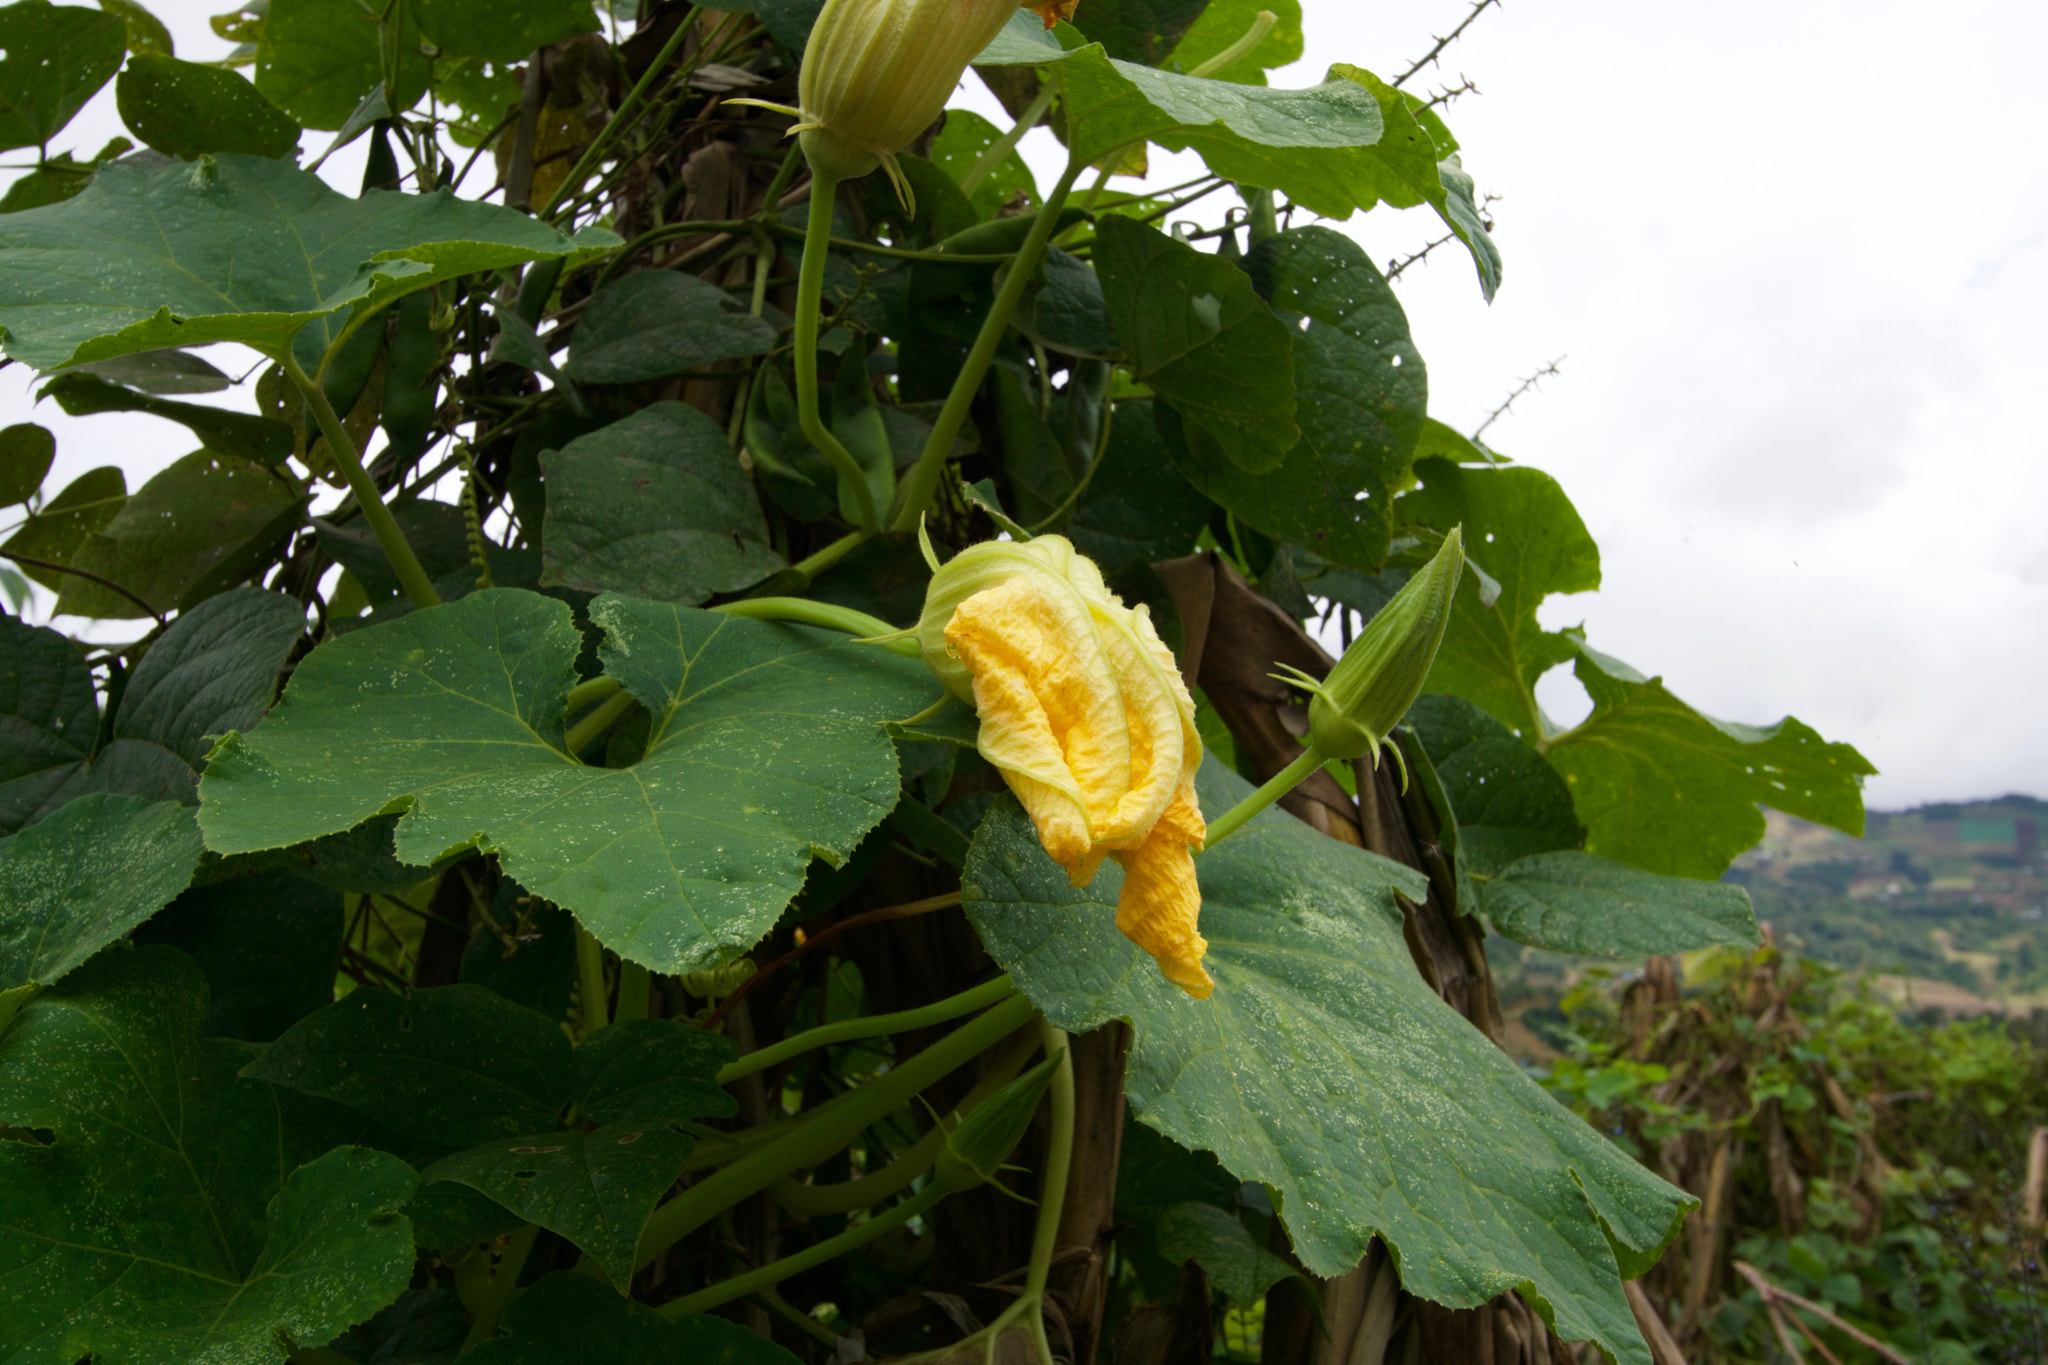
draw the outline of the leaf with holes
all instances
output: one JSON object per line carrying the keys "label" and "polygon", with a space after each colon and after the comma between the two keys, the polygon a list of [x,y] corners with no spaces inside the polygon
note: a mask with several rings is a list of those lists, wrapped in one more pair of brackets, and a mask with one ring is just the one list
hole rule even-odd
{"label": "leaf with holes", "polygon": [[69,1365],[87,1355],[102,1365],[272,1365],[283,1341],[323,1343],[393,1300],[406,1287],[414,1264],[413,1233],[401,1210],[417,1184],[411,1167],[384,1152],[336,1146],[335,1113],[234,1073],[248,1055],[245,1045],[203,1037],[207,992],[195,966],[172,948],[149,947],[103,954],[28,1005],[0,1040],[0,1122],[21,1130],[48,1130],[54,1141],[0,1140],[0,1358],[23,1365]]}
{"label": "leaf with holes", "polygon": [[[1415,973],[1394,894],[1422,895],[1420,874],[1318,834],[1286,814],[1269,810],[1198,860],[1213,997],[1195,1001],[1164,981],[1145,955],[1116,931],[1114,909],[1122,874],[1106,865],[1088,888],[1073,888],[1040,846],[1020,807],[1006,795],[980,825],[963,879],[968,912],[990,953],[1060,1028],[1083,1032],[1119,1016],[1133,1023],[1127,1094],[1138,1117],[1189,1148],[1212,1150],[1235,1177],[1273,1185],[1297,1254],[1309,1271],[1329,1276],[1353,1267],[1376,1235],[1396,1251],[1407,1290],[1450,1306],[1471,1306],[1518,1288],[1566,1339],[1590,1339],[1627,1365],[1649,1362],[1619,1282],[1651,1265],[1691,1203],[1556,1104],[1501,1051],[1440,1000]],[[1203,809],[1222,812],[1248,793],[1249,785],[1211,761],[1197,784]]]}
{"label": "leaf with holes", "polygon": [[201,825],[216,852],[255,852],[354,827],[383,810],[406,809],[395,836],[398,857],[424,865],[471,844],[496,853],[504,870],[531,893],[564,906],[621,956],[666,973],[710,967],[753,946],[801,887],[812,855],[837,863],[897,804],[898,761],[881,723],[923,712],[940,691],[922,664],[830,632],[606,595],[591,605],[605,667],[652,715],[645,756],[630,768],[586,768],[565,752],[563,711],[581,641],[567,606],[532,593],[499,588],[350,634],[315,651],[299,664],[285,696],[262,727],[218,745],[202,787]]}
{"label": "leaf with holes", "polygon": [[1135,377],[1186,419],[1189,445],[1203,466],[1257,475],[1280,464],[1297,442],[1295,376],[1288,330],[1255,291],[1251,280],[1235,264],[1118,215],[1099,222],[1096,259],[1109,318]]}
{"label": "leaf with holes", "polygon": [[1384,278],[1354,242],[1324,227],[1290,230],[1259,245],[1246,260],[1247,273],[1284,325],[1291,348],[1299,440],[1272,471],[1256,476],[1208,454],[1197,440],[1170,441],[1176,464],[1194,486],[1260,531],[1310,550],[1322,559],[1374,571],[1385,561],[1393,527],[1392,491],[1405,481],[1428,406],[1426,373],[1402,308]]}

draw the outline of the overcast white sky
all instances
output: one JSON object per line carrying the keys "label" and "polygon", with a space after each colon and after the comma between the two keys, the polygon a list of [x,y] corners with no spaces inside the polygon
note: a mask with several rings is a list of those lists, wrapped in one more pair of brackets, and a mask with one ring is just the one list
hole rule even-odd
{"label": "overcast white sky", "polygon": [[[2048,87],[2034,68],[2048,44],[2048,7],[2015,0],[1952,0],[1941,7],[1887,0],[1505,0],[1415,83],[1428,88],[1467,74],[1482,88],[1447,111],[1481,189],[1494,193],[1506,283],[1487,307],[1465,260],[1442,251],[1399,283],[1430,372],[1434,415],[1468,431],[1527,373],[1561,355],[1564,369],[1489,431],[1489,443],[1560,478],[1603,548],[1606,588],[1547,606],[1550,624],[1585,622],[1591,639],[1715,715],[1757,724],[1790,713],[1864,751],[1882,771],[1865,793],[1874,808],[2019,791],[2048,796],[2048,708],[2038,703],[2048,646],[2048,449],[2037,411],[2048,387],[2048,185],[2037,140],[2048,127]],[[1305,0],[1309,60],[1279,75],[1278,84],[1313,84],[1329,61],[1351,61],[1392,78],[1464,13],[1464,0]],[[68,419],[45,403],[32,416],[59,433],[59,475],[112,461],[131,468],[130,485],[183,450],[173,428],[147,418]],[[1382,263],[1437,235],[1433,216],[1382,210],[1347,225]],[[222,54],[205,21],[225,0],[155,0],[187,58]],[[57,141],[86,155],[118,130],[109,89]],[[0,372],[0,423],[29,419],[28,375]],[[1556,677],[1542,689],[1555,716],[1574,719],[1576,684]],[[970,79],[959,102],[989,111],[993,101]],[[353,191],[360,163],[350,156],[333,179]]]}

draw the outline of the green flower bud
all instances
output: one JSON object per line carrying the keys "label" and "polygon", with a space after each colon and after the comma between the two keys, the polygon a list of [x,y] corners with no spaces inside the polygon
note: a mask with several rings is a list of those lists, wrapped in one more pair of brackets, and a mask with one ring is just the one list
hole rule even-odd
{"label": "green flower bud", "polygon": [[1379,747],[1420,694],[1446,630],[1464,561],[1460,528],[1450,530],[1437,554],[1374,616],[1326,678],[1320,681],[1291,668],[1287,679],[1314,695],[1309,711],[1312,747],[1326,759],[1350,760],[1371,754],[1376,767]]}
{"label": "green flower bud", "polygon": [[805,156],[815,173],[835,179],[855,178],[886,164],[900,185],[893,155],[913,141],[938,117],[969,63],[1019,9],[1018,0],[827,0],[809,36],[799,75],[800,136]]}
{"label": "green flower bud", "polygon": [[945,1147],[934,1167],[934,1180],[954,1194],[993,1181],[998,1170],[1024,1134],[1055,1071],[1065,1055],[1063,1050],[1018,1078],[973,1109],[946,1138]]}

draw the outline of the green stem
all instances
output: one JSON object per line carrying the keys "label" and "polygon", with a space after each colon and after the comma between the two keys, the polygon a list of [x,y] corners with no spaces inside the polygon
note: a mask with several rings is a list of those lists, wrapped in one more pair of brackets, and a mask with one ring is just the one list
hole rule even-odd
{"label": "green stem", "polygon": [[621,958],[617,1005],[615,1017],[620,1021],[647,1019],[651,992],[651,977],[647,967]]}
{"label": "green stem", "polygon": [[326,441],[331,459],[340,469],[400,583],[415,608],[423,609],[441,604],[439,596],[364,467],[358,451],[319,385],[309,378],[287,348],[279,362],[286,377],[297,388]]}
{"label": "green stem", "polygon": [[1072,159],[1034,221],[1030,233],[1016,255],[918,460],[904,487],[904,495],[892,522],[891,530],[912,531],[931,503],[951,448],[1025,289],[1032,279],[1073,185],[1084,165],[1078,159]]}
{"label": "green stem", "polygon": [[791,566],[794,571],[805,576],[807,581],[826,571],[852,550],[872,537],[866,531],[855,531],[849,533],[795,564]]}
{"label": "green stem", "polygon": [[992,1060],[985,1060],[982,1077],[942,1123],[936,1124],[885,1166],[856,1179],[825,1185],[811,1185],[786,1177],[769,1188],[770,1197],[792,1214],[805,1218],[848,1213],[874,1205],[897,1194],[932,1167],[944,1146],[948,1133],[985,1100],[1013,1080],[1037,1045],[1037,1040],[1026,1037],[1015,1040]]}
{"label": "green stem", "polygon": [[565,738],[565,747],[571,756],[577,756],[609,728],[634,704],[636,699],[629,693],[619,690],[608,697],[602,703],[568,729]]}
{"label": "green stem", "polygon": [[959,180],[959,186],[963,193],[970,195],[996,166],[1011,153],[1024,135],[1039,123],[1049,108],[1056,93],[1056,84],[1048,80],[1043,83],[1038,94],[1008,130],[998,137]]}
{"label": "green stem", "polygon": [[1277,23],[1276,13],[1262,9],[1256,15],[1248,30],[1230,46],[1190,70],[1187,75],[1200,78],[1212,77],[1246,55],[1262,41]]}
{"label": "green stem", "polygon": [[638,106],[650,88],[662,75],[675,54],[694,31],[700,7],[692,5],[684,14],[671,36],[610,119],[573,166],[537,217],[548,221],[565,196],[580,191],[584,179],[597,163],[617,132],[625,127],[628,120],[637,116]]}
{"label": "green stem", "polygon": [[[1038,1024],[1043,1052],[1060,1058],[1049,1092],[1050,1120],[1049,1144],[1039,1202],[1039,1210],[1025,1290],[1026,1299],[1043,1296],[1058,1238],[1058,1231],[1072,1163],[1076,1108],[1072,1053],[1065,1033],[1040,1017]],[[1039,1340],[1044,1350],[1042,1327]]]}
{"label": "green stem", "polygon": [[1325,760],[1312,745],[1271,779],[1224,814],[1208,824],[1205,851],[1214,847],[1317,770]]}
{"label": "green stem", "polygon": [[813,171],[807,227],[799,272],[795,322],[794,359],[799,417],[805,436],[826,456],[841,479],[853,489],[863,531],[870,536],[879,529],[876,511],[864,471],[820,419],[817,361],[823,285],[837,181]]}
{"label": "green stem", "polygon": [[510,1235],[505,1251],[500,1259],[482,1304],[478,1308],[459,1354],[465,1354],[494,1335],[505,1311],[516,1296],[519,1279],[539,1231],[536,1225],[528,1223]]}
{"label": "green stem", "polygon": [[587,1038],[608,1025],[608,993],[605,979],[602,945],[578,922],[576,926],[576,936],[579,988],[582,1012],[582,1037]]}
{"label": "green stem", "polygon": [[662,1305],[657,1311],[672,1319],[686,1314],[706,1311],[766,1286],[770,1286],[855,1249],[925,1213],[949,1193],[946,1187],[934,1181],[918,1194],[869,1219],[797,1253]]}
{"label": "green stem", "polygon": [[808,599],[785,597],[761,597],[724,603],[709,610],[760,620],[786,620],[838,630],[860,637],[890,636],[898,633],[897,627],[854,609]]}
{"label": "green stem", "polygon": [[725,1210],[793,1171],[814,1166],[848,1144],[861,1132],[923,1090],[980,1054],[1034,1017],[1035,1007],[1020,994],[1011,996],[851,1094],[847,1102],[798,1125],[779,1140],[739,1158],[656,1210],[643,1228],[634,1263],[636,1270]]}
{"label": "green stem", "polygon": [[617,679],[601,674],[574,686],[566,695],[564,708],[565,714],[572,714],[598,702],[606,699],[618,692],[621,686]]}
{"label": "green stem", "polygon": [[751,1296],[793,1327],[818,1342],[836,1355],[839,1337],[824,1324],[790,1304],[771,1286],[757,1289]]}
{"label": "green stem", "polygon": [[906,1032],[945,1022],[1002,1002],[1016,994],[1016,988],[1007,974],[925,1007],[889,1014],[867,1016],[819,1026],[749,1053],[718,1071],[717,1083],[722,1086],[818,1048],[842,1042]]}

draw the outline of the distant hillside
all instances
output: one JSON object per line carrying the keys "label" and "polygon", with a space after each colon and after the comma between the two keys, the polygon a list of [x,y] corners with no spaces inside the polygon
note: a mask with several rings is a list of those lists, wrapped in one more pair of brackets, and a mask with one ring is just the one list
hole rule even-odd
{"label": "distant hillside", "polygon": [[1748,886],[1760,918],[1771,922],[1781,941],[1812,956],[1842,965],[1946,983],[2017,1009],[2048,1006],[2048,815],[2048,802],[2017,795],[1990,800],[1930,805],[1895,813],[1873,812],[1861,840],[1774,812],[1767,812],[1768,832],[1759,846],[1737,860],[1726,879]]}
{"label": "distant hillside", "polygon": [[[1765,839],[1737,860],[1724,879],[1748,887],[1758,914],[1783,946],[1813,958],[1880,977],[1880,985],[1904,1007],[1959,1013],[1995,1012],[2025,1015],[2048,1004],[2048,802],[2016,795],[1984,801],[1936,804],[1899,812],[1872,812],[1862,840],[1769,810]],[[1564,1023],[1559,1001],[1581,982],[1631,970],[1636,963],[1559,955],[1490,937],[1487,951],[1509,1020],[1508,1048],[1522,1057],[1548,1057]]]}

